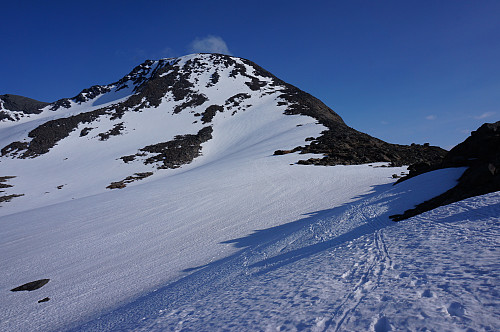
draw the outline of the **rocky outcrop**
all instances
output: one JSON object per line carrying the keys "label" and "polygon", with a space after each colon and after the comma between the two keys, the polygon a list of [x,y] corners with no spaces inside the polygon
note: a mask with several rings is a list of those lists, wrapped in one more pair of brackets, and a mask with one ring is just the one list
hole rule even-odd
{"label": "rocky outcrop", "polygon": [[420,164],[412,167],[408,177],[400,179],[398,183],[410,177],[413,177],[432,170],[454,167],[468,167],[467,169],[459,179],[457,185],[443,194],[429,200],[418,205],[413,209],[407,210],[403,214],[390,216],[394,221],[398,221],[406,219],[432,209],[471,197],[486,194],[491,192],[500,191],[500,121],[493,123],[485,123],[477,130],[471,133],[471,136],[448,152],[444,158],[440,163],[425,165]]}
{"label": "rocky outcrop", "polygon": [[28,137],[31,138],[31,142],[21,142],[17,141],[10,144],[1,149],[2,156],[11,155],[19,155],[20,158],[33,158],[46,153],[58,142],[66,137],[82,123],[89,123],[106,114],[107,109],[99,109],[94,111],[83,113],[73,116],[49,121],[39,126],[28,133]]}
{"label": "rocky outcrop", "polygon": [[126,178],[120,181],[113,182],[105,188],[110,189],[121,189],[125,188],[128,184],[145,178],[153,175],[153,172],[143,172],[139,173],[135,173],[134,175],[126,177]]}
{"label": "rocky outcrop", "polygon": [[[106,132],[97,134],[99,135],[99,140],[104,141],[108,139],[112,136],[116,136],[121,135],[123,130],[125,129],[123,121],[114,125],[114,127]],[[82,132],[81,131],[80,136],[84,136],[86,135],[82,135],[83,129]]]}
{"label": "rocky outcrop", "polygon": [[11,289],[12,292],[23,291],[32,291],[40,288],[47,284],[50,280],[51,279],[42,279],[34,281],[33,281]]}
{"label": "rocky outcrop", "polygon": [[4,189],[14,187],[10,184],[6,183],[6,182],[11,179],[16,177],[14,176],[0,176],[0,203],[5,202],[9,202],[14,198],[24,196],[24,194],[4,194],[5,190],[2,189]]}
{"label": "rocky outcrop", "polygon": [[24,114],[36,114],[41,113],[43,108],[50,104],[48,103],[39,101],[29,98],[21,96],[9,94],[0,95],[0,121],[5,119],[13,121],[18,120],[19,117]]}
{"label": "rocky outcrop", "polygon": [[202,128],[197,134],[178,135],[172,140],[151,145],[141,148],[137,154],[133,155],[124,156],[120,158],[126,163],[130,163],[138,158],[142,158],[144,164],[156,164],[158,169],[173,169],[189,163],[201,154],[201,144],[211,139],[213,130],[211,126]]}
{"label": "rocky outcrop", "polygon": [[410,146],[400,145],[387,143],[364,133],[359,132],[345,125],[340,123],[333,125],[329,121],[324,125],[330,125],[329,129],[325,131],[317,138],[309,138],[310,143],[304,146],[296,147],[292,152],[323,154],[322,158],[312,158],[305,160],[300,160],[297,164],[330,165],[336,165],[341,164],[345,165],[360,164],[376,162],[388,162],[393,166],[400,166],[426,162],[433,163],[440,162],[447,151],[435,146],[423,145],[414,144]]}
{"label": "rocky outcrop", "polygon": [[211,122],[217,112],[222,112],[224,111],[224,107],[219,105],[211,105],[201,114],[199,115],[203,116],[201,118],[202,123],[205,124]]}

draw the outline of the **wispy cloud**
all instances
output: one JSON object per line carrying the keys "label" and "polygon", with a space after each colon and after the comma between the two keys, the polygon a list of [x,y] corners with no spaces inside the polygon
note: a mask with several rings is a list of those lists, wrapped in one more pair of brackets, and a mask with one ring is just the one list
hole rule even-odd
{"label": "wispy cloud", "polygon": [[496,112],[486,112],[478,116],[473,117],[476,119],[484,119],[492,116],[496,114]]}
{"label": "wispy cloud", "polygon": [[171,48],[169,47],[165,47],[164,49],[159,52],[159,57],[164,58],[174,57],[176,56],[176,52]]}
{"label": "wispy cloud", "polygon": [[388,121],[382,120],[380,123],[383,125],[387,125],[390,123]]}
{"label": "wispy cloud", "polygon": [[222,38],[218,36],[209,35],[204,38],[196,38],[190,45],[190,51],[196,53],[218,53],[231,55],[231,54],[226,43]]}
{"label": "wispy cloud", "polygon": [[435,120],[437,118],[436,115],[429,115],[425,117],[425,119],[430,120]]}

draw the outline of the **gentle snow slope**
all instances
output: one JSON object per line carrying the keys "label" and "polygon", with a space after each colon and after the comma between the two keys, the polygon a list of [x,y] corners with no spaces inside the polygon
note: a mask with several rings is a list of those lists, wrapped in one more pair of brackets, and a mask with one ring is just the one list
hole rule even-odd
{"label": "gentle snow slope", "polygon": [[393,223],[387,219],[387,209],[399,205],[406,195],[401,191],[381,186],[374,193],[355,203],[322,212],[291,224],[266,230],[234,241],[245,249],[227,259],[211,264],[194,274],[144,297],[83,326],[78,330],[99,331],[105,329],[147,331],[216,331],[220,330],[249,331],[428,331],[500,331],[500,286],[498,281],[500,269],[500,192],[476,197],[434,210],[400,223]]}
{"label": "gentle snow slope", "polygon": [[[348,209],[353,199],[369,193],[376,184],[375,193],[389,188],[383,185],[392,182],[390,174],[403,168],[374,168],[366,165],[326,167],[288,165],[296,156],[265,156],[249,161],[235,153],[224,162],[214,162],[155,181],[122,190],[1,217],[1,263],[2,269],[0,283],[6,298],[0,306],[1,319],[0,330],[37,330],[60,329],[79,320],[87,320],[146,292],[174,281],[193,272],[196,268],[236,253],[238,247],[261,241],[280,239],[283,235],[279,226],[284,225],[283,230],[305,229],[317,239],[334,239],[338,236],[351,236],[353,229],[361,227],[363,233],[372,229],[370,216],[375,217],[389,210],[399,213],[424,197],[411,197],[418,185],[434,188],[425,194],[430,197],[451,187],[464,169],[456,169],[437,172],[422,182],[411,181],[386,194],[391,198],[378,205],[369,204],[350,219],[342,212],[334,227],[322,228],[322,217],[334,217],[341,211]],[[8,290],[23,283],[42,278],[51,278],[50,282],[39,290],[28,293],[12,293]],[[294,241],[283,236],[284,243],[278,244],[287,252]],[[221,280],[209,280],[216,284],[232,277],[224,274],[225,269],[219,276]],[[251,261],[244,264],[257,264],[260,256],[252,254]],[[37,305],[37,300],[49,296],[51,301]],[[308,256],[310,251],[301,249],[296,258],[303,256],[302,251]],[[269,229],[252,236],[251,231]],[[292,236],[302,237],[301,232],[292,232]],[[154,303],[161,308],[165,303]]]}

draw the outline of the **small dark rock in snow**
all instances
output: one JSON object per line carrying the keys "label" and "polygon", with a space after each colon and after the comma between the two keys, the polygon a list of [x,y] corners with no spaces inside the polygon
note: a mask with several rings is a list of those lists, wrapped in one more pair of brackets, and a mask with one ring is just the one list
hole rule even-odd
{"label": "small dark rock in snow", "polygon": [[21,291],[32,291],[40,288],[47,284],[50,280],[51,279],[42,279],[34,281],[22,285],[15,288],[11,289],[12,292]]}
{"label": "small dark rock in snow", "polygon": [[48,297],[46,297],[38,301],[38,303],[46,302],[50,300],[50,298]]}

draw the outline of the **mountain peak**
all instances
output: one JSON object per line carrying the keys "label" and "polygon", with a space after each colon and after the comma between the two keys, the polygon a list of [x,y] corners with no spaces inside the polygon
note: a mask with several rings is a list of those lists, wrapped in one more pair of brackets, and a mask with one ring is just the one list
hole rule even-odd
{"label": "mountain peak", "polygon": [[[22,163],[24,159],[43,159],[45,168],[58,167],[56,160],[74,160],[77,164],[64,163],[79,168],[78,162],[112,170],[114,174],[92,175],[93,188],[89,193],[104,190],[112,183],[127,179],[143,180],[133,174],[155,174],[165,169],[185,168],[195,160],[197,164],[223,160],[234,154],[249,153],[247,159],[274,155],[286,162],[317,165],[359,164],[377,162],[389,162],[393,165],[413,164],[425,160],[433,161],[441,159],[445,151],[436,147],[414,145],[405,146],[386,143],[349,127],[338,114],[315,97],[280,79],[256,64],[246,59],[220,54],[199,53],[181,57],[145,61],[118,81],[107,85],[96,85],[81,91],[77,96],[48,104],[37,104],[44,106],[37,114],[26,109],[22,117],[5,119],[0,123],[8,134],[0,138],[1,158],[15,165]],[[54,173],[55,178],[62,177],[61,173]]]}

